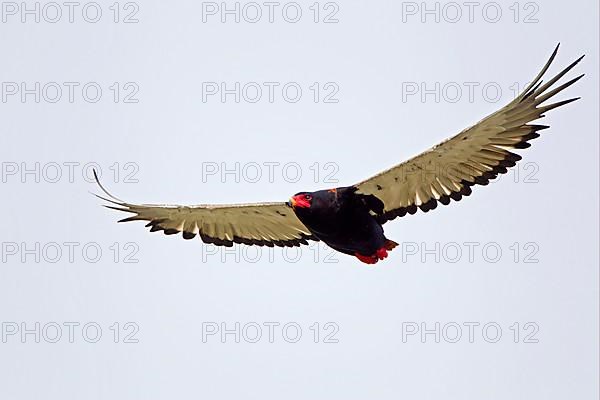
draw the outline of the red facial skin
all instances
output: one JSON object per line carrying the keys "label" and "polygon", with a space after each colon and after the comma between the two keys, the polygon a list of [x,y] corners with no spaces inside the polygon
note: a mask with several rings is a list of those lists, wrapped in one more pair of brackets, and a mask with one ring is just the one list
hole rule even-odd
{"label": "red facial skin", "polygon": [[310,200],[313,198],[309,195],[296,195],[291,198],[290,201],[293,208],[310,208],[311,205]]}

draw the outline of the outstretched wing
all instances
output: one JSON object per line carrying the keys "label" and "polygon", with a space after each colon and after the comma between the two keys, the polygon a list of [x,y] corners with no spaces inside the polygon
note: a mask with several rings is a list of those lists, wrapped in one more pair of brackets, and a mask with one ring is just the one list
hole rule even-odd
{"label": "outstretched wing", "polygon": [[150,227],[151,232],[162,231],[167,235],[177,234],[181,232],[184,239],[191,239],[198,235],[206,243],[230,247],[235,243],[251,245],[289,247],[307,244],[307,240],[317,240],[305,226],[298,219],[291,208],[284,203],[266,203],[223,205],[203,205],[189,206],[167,205],[138,205],[125,202],[114,197],[101,185],[94,170],[94,175],[98,184],[108,197],[96,196],[112,204],[105,207],[134,214],[117,222],[141,221],[149,221],[145,227]]}
{"label": "outstretched wing", "polygon": [[554,84],[577,64],[583,57],[581,57],[543,85],[542,78],[557,54],[558,45],[549,60],[535,79],[527,86],[523,92],[505,107],[483,119],[475,125],[419,155],[355,185],[359,194],[374,195],[384,203],[384,212],[377,217],[381,223],[408,214],[415,214],[418,208],[425,212],[436,208],[438,202],[447,205],[452,200],[458,201],[464,196],[471,195],[471,185],[486,185],[499,174],[507,173],[507,168],[514,166],[522,157],[508,150],[526,148],[530,146],[529,141],[539,136],[538,132],[549,127],[529,123],[542,117],[548,111],[578,99],[574,98],[545,105],[545,102],[580,79],[583,74],[555,88]]}

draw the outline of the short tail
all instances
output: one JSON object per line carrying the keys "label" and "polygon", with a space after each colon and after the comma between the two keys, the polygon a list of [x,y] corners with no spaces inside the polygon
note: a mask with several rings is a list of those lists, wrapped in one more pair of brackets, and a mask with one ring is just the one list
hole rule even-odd
{"label": "short tail", "polygon": [[385,246],[386,250],[390,251],[394,249],[394,248],[398,246],[398,242],[397,244],[395,241],[388,239],[386,239]]}

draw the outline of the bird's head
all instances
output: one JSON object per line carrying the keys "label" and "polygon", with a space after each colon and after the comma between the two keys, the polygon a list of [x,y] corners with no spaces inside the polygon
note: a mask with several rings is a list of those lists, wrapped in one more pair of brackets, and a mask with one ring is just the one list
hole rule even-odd
{"label": "bird's head", "polygon": [[313,192],[301,192],[291,197],[287,204],[290,206],[299,217],[312,217],[316,218],[324,214],[330,213],[339,207],[337,200],[338,194],[337,189],[331,189],[327,190],[321,190]]}
{"label": "bird's head", "polygon": [[300,208],[309,209],[313,202],[313,193],[309,192],[300,192],[290,198],[288,205],[294,209]]}

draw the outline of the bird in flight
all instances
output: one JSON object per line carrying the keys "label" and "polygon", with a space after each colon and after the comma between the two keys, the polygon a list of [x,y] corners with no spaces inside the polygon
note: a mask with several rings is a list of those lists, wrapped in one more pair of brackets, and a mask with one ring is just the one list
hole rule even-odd
{"label": "bird in flight", "polygon": [[309,240],[322,241],[335,250],[356,257],[364,263],[374,264],[385,257],[398,244],[384,235],[383,224],[398,217],[415,214],[419,210],[427,212],[436,208],[439,203],[446,205],[470,195],[474,185],[485,185],[519,161],[522,157],[510,150],[530,147],[529,141],[539,136],[549,126],[530,123],[543,117],[546,112],[579,99],[573,98],[548,104],[547,101],[580,79],[582,74],[556,87],[556,82],[572,69],[583,57],[579,58],[547,82],[541,81],[558,52],[558,45],[547,62],[529,85],[509,104],[456,135],[408,160],[354,185],[310,192],[299,192],[285,202],[221,205],[197,205],[193,206],[132,204],[112,196],[100,183],[94,170],[94,175],[100,188],[108,197],[97,196],[111,204],[105,207],[134,214],[118,222],[146,221],[151,232],[163,231],[166,236],[181,233],[184,239],[191,239],[198,235],[205,243],[228,247],[238,244],[265,246],[292,246],[307,245]]}

